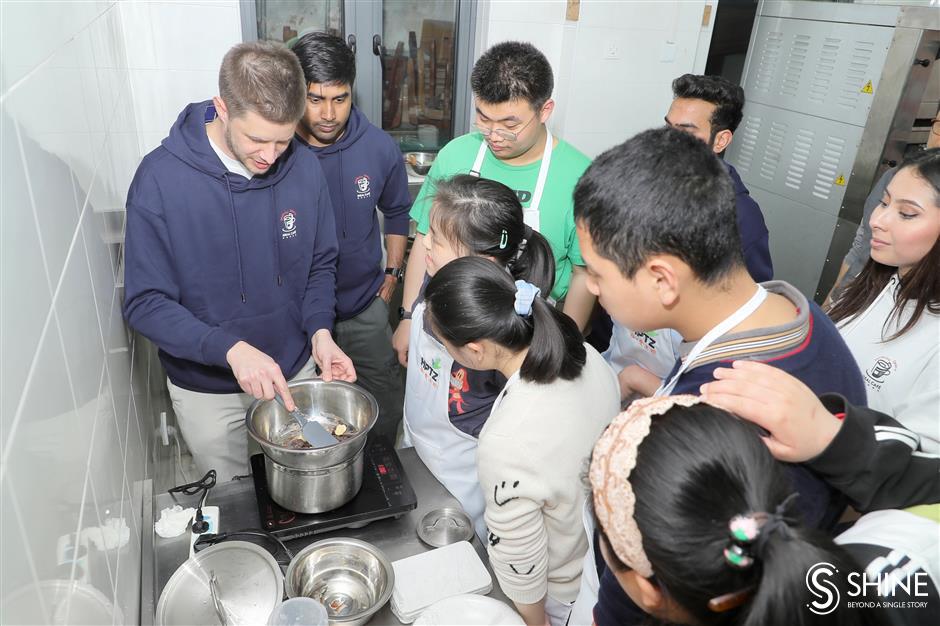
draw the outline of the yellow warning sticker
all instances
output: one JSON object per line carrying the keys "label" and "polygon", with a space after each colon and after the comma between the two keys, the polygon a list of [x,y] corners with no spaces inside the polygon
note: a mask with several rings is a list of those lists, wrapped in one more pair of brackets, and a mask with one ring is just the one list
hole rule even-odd
{"label": "yellow warning sticker", "polygon": [[835,179],[834,183],[837,185],[841,186],[845,186],[846,185],[846,181],[844,175],[841,174]]}
{"label": "yellow warning sticker", "polygon": [[861,89],[861,93],[872,94],[873,94],[873,88],[872,81],[868,80],[864,87]]}

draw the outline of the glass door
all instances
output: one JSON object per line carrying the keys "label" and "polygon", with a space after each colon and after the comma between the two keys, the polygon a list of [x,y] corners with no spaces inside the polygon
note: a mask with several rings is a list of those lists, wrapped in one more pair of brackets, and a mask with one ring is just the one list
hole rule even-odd
{"label": "glass door", "polygon": [[454,136],[453,120],[456,53],[456,27],[459,3],[455,0],[411,1],[403,2],[385,2],[382,11],[382,42],[380,48],[380,57],[382,65],[382,127],[397,140],[403,151],[417,150],[436,151]]}
{"label": "glass door", "polygon": [[340,36],[344,34],[343,0],[304,1],[300,0],[256,0],[255,5],[256,23],[255,28],[256,38],[283,42],[288,44],[301,34],[312,31],[327,31]]}
{"label": "glass door", "polygon": [[436,151],[454,137],[468,131],[471,111],[469,80],[476,8],[473,0],[241,0],[244,39],[261,38],[289,43],[306,32],[325,30],[343,36],[356,53],[357,77],[354,92],[355,102],[372,123],[386,130],[398,143],[402,151]]}

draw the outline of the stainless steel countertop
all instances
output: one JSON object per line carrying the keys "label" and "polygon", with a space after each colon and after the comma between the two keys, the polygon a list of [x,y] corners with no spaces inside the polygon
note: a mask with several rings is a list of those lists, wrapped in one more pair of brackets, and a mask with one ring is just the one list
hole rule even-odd
{"label": "stainless steel countertop", "polygon": [[[393,561],[433,549],[418,540],[416,529],[418,522],[426,512],[444,506],[460,506],[456,499],[435,479],[411,447],[397,450],[406,474],[417,496],[417,508],[396,519],[379,520],[359,529],[344,529],[287,541],[287,546],[295,553],[312,542],[331,537],[352,537],[374,544]],[[207,504],[220,507],[221,532],[261,528],[252,478],[217,485],[210,493]],[[189,531],[176,538],[164,539],[153,533],[152,527],[148,530],[153,537],[154,566],[153,587],[142,589],[142,606],[155,607],[160,594],[173,573],[188,557]],[[153,498],[153,518],[158,520],[160,511],[177,503],[183,506],[196,506],[198,498],[185,496],[174,499],[166,492]],[[493,589],[488,595],[512,607],[512,603],[502,592],[488,560],[485,548],[475,536],[471,542],[493,579]],[[391,611],[389,602],[368,623],[372,625],[401,624]]]}

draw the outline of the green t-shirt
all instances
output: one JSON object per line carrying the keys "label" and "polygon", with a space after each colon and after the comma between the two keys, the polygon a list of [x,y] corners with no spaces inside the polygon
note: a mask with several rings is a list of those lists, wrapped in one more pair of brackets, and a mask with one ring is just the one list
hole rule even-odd
{"label": "green t-shirt", "polygon": [[[556,268],[555,284],[551,296],[557,300],[567,295],[573,265],[585,265],[577,242],[573,211],[573,192],[577,182],[590,163],[591,159],[560,138],[552,153],[550,166],[539,209],[539,232],[547,239],[553,251]],[[430,209],[436,180],[470,172],[483,140],[480,133],[471,133],[451,140],[438,154],[413,205],[409,216],[417,222],[417,230],[424,235],[428,231]],[[482,177],[501,182],[515,191],[524,209],[530,204],[538,176],[541,160],[522,166],[511,166],[498,159],[487,149],[480,173]]]}

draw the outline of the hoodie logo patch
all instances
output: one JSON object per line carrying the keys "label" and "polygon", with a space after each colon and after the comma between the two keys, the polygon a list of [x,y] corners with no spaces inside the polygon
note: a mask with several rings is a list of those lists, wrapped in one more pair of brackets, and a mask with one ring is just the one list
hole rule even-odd
{"label": "hoodie logo patch", "polygon": [[290,209],[283,212],[280,217],[282,235],[282,239],[288,239],[297,236],[296,223],[297,218],[295,209]]}
{"label": "hoodie logo patch", "polygon": [[355,178],[355,183],[357,191],[357,199],[362,199],[371,197],[371,185],[369,177],[364,174]]}

